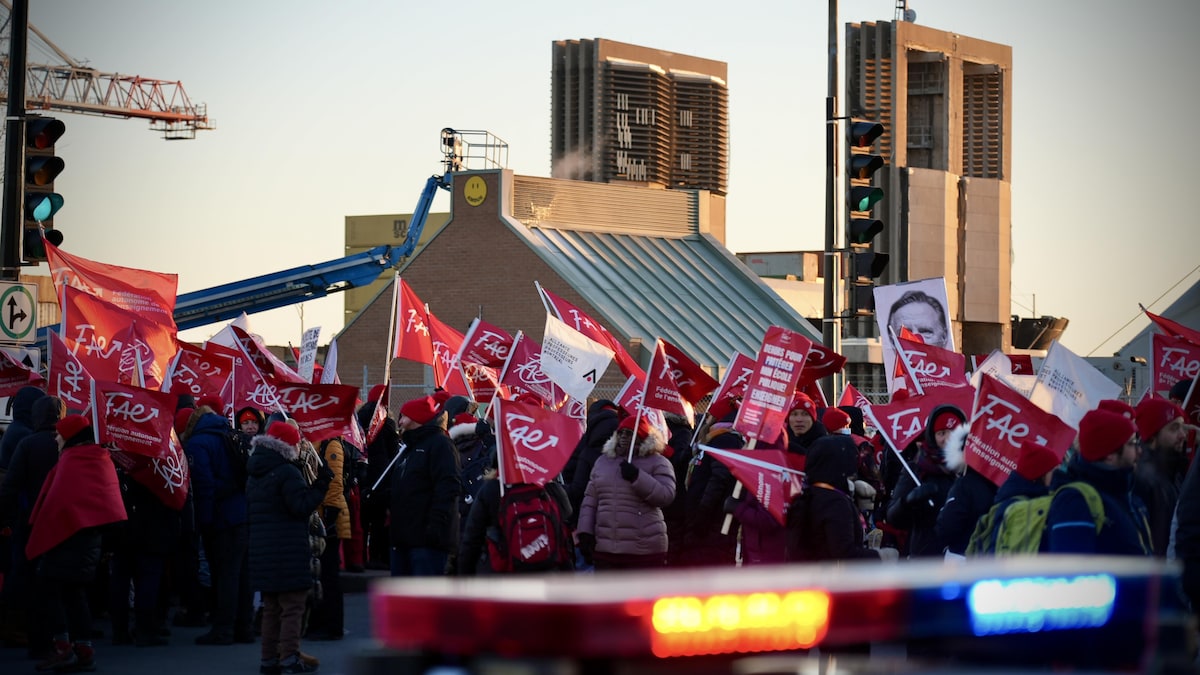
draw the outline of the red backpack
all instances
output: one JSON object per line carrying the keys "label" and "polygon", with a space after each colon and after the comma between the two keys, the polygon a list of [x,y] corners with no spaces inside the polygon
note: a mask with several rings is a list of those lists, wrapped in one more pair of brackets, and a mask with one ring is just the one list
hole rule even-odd
{"label": "red backpack", "polygon": [[498,536],[488,536],[488,556],[492,570],[499,572],[522,572],[567,569],[572,562],[571,536],[563,520],[558,503],[543,487],[535,484],[517,484],[507,487],[500,501],[498,513]]}

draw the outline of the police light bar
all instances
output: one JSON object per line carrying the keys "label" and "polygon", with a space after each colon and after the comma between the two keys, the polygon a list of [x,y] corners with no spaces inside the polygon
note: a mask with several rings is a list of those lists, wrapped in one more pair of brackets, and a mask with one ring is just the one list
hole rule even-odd
{"label": "police light bar", "polygon": [[944,648],[960,656],[994,651],[1017,653],[1010,646],[1057,645],[1057,652],[1077,639],[1088,655],[1105,659],[1104,664],[1140,663],[1148,646],[1144,639],[1164,617],[1185,616],[1177,600],[1178,569],[1158,560],[1134,558],[1033,556],[975,561],[952,566],[936,561],[897,564],[863,563],[600,573],[384,580],[371,587],[373,635],[387,650],[469,656],[635,659],[774,652],[935,637]]}

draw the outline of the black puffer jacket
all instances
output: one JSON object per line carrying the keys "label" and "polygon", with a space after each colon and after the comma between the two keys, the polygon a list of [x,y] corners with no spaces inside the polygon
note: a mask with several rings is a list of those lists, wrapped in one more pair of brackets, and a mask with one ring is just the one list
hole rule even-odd
{"label": "black puffer jacket", "polygon": [[34,431],[32,412],[34,402],[47,395],[42,389],[32,386],[24,386],[12,397],[12,420],[0,440],[0,469],[7,470],[10,464],[18,443]]}
{"label": "black puffer jacket", "polygon": [[589,406],[585,431],[563,471],[573,515],[570,521],[571,527],[575,526],[579,512],[595,461],[601,455],[604,445],[617,429],[620,419],[616,404],[608,400],[597,400]]}
{"label": "black puffer jacket", "polygon": [[249,530],[249,568],[251,589],[265,592],[286,592],[306,589],[314,583],[311,568],[312,553],[309,541],[309,517],[323,500],[332,476],[328,470],[323,471],[310,487],[295,462],[298,457],[298,449],[270,436],[256,436],[253,442],[254,450],[248,462],[247,503]]}
{"label": "black puffer jacket", "polygon": [[59,450],[56,438],[55,424],[61,418],[63,411],[61,399],[45,395],[33,404],[32,419],[35,431],[24,438],[18,444],[8,471],[0,488],[0,523],[11,525],[21,536],[20,540],[22,548],[29,529],[29,519],[36,499],[49,472],[58,461]]}
{"label": "black puffer jacket", "polygon": [[393,546],[408,548],[429,548],[449,553],[455,551],[458,545],[460,517],[458,506],[461,493],[460,467],[457,450],[436,417],[425,425],[403,432],[402,439],[406,447],[392,470],[390,477],[391,510],[390,541]]}
{"label": "black puffer jacket", "polygon": [[863,520],[849,493],[848,480],[855,477],[857,468],[857,446],[849,436],[835,434],[822,437],[809,446],[805,466],[809,488],[794,500],[787,513],[787,558],[792,561],[823,561],[860,559],[879,560],[879,553],[864,546]]}

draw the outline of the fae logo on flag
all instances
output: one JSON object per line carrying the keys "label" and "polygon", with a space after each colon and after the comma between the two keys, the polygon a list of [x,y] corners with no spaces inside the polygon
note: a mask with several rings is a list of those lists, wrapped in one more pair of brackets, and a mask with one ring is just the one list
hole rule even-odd
{"label": "fae logo on flag", "polygon": [[1150,338],[1152,390],[1158,395],[1166,398],[1171,387],[1178,381],[1196,378],[1200,373],[1200,345],[1196,345],[1187,340],[1168,336],[1158,333],[1151,333]]}
{"label": "fae logo on flag", "polygon": [[108,417],[119,418],[132,423],[142,424],[157,418],[159,414],[159,410],[135,401],[133,395],[127,392],[117,391],[104,391]]}
{"label": "fae logo on flag", "polygon": [[984,375],[980,383],[974,411],[970,421],[970,433],[966,440],[964,451],[967,464],[997,485],[1001,484],[1016,467],[1021,447],[1027,443],[1034,443],[1052,450],[1061,460],[1075,435],[1074,430],[1056,417],[1042,410],[1018,392],[992,376]]}
{"label": "fae logo on flag", "polygon": [[515,412],[510,412],[505,415],[508,432],[508,437],[514,444],[535,452],[540,452],[549,448],[553,448],[558,445],[559,439],[556,435],[547,434],[540,429],[533,426],[535,422],[534,418]]}

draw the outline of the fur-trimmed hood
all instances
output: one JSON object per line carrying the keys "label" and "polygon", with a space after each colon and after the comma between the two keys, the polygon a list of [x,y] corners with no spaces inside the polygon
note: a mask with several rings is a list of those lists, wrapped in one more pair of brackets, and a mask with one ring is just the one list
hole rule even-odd
{"label": "fur-trimmed hood", "polygon": [[450,438],[456,443],[461,439],[465,439],[477,436],[477,423],[463,423],[453,425],[448,431]]}
{"label": "fur-trimmed hood", "polygon": [[969,434],[969,426],[964,423],[951,430],[946,440],[945,446],[942,451],[945,465],[951,472],[961,473],[966,465],[964,449],[966,439]]}
{"label": "fur-trimmed hood", "polygon": [[[650,427],[649,433],[636,448],[636,456],[647,456],[655,454],[662,454],[666,446],[665,441],[660,431],[656,428]],[[603,454],[610,457],[628,457],[628,448],[623,448],[618,452],[616,445],[616,432],[605,443],[602,449]]]}
{"label": "fur-trimmed hood", "polygon": [[260,449],[266,449],[276,452],[289,462],[293,462],[297,460],[299,456],[299,452],[298,448],[273,437],[265,435],[257,435],[252,438],[251,443],[251,454],[255,453]]}

